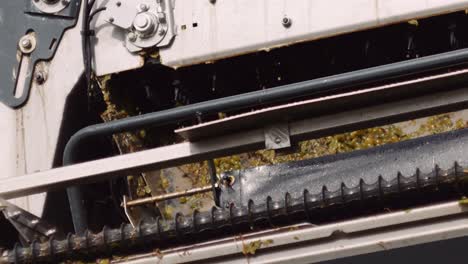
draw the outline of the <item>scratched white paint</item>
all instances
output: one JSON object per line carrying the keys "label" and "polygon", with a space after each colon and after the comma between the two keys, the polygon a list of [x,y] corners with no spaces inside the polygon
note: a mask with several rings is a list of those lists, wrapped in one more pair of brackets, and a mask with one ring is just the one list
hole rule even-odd
{"label": "scratched white paint", "polygon": [[[289,44],[300,41],[310,40],[327,37],[347,32],[357,31],[403,21],[466,9],[468,8],[468,0],[293,0],[219,0],[213,5],[210,1],[192,0],[175,0],[175,17],[178,35],[171,47],[162,49],[160,54],[163,64],[173,67],[178,67],[215,60],[223,58]],[[282,26],[281,19],[286,16],[292,19],[292,25],[289,29]]]}
{"label": "scratched white paint", "polygon": [[[76,27],[65,32],[64,36],[52,61],[44,65],[47,73],[47,81],[42,85],[33,84],[28,102],[23,108],[14,111],[2,105],[0,107],[0,145],[2,149],[0,153],[0,164],[5,164],[0,177],[13,177],[51,169],[52,167],[67,97],[78,81],[83,71],[83,65],[81,51],[81,42],[80,27]],[[13,200],[14,203],[36,215],[41,216],[43,211],[46,194],[44,193]],[[77,25],[81,25],[79,21]]]}
{"label": "scratched white paint", "polygon": [[2,173],[0,173],[0,178],[4,178],[10,175],[16,175],[16,146],[15,142],[16,138],[16,118],[15,111],[0,103],[0,168]]}

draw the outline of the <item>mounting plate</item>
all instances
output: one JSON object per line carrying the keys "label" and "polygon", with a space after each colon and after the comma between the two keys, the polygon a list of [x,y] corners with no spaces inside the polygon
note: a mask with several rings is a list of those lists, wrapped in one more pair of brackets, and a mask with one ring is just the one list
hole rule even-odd
{"label": "mounting plate", "polygon": [[[65,30],[75,25],[77,20],[80,7],[80,0],[71,0],[67,6],[56,13],[44,13],[39,9],[29,0],[23,1],[2,1],[0,4],[0,16],[2,20],[0,28],[0,36],[6,36],[0,43],[0,77],[2,84],[0,88],[0,101],[10,107],[14,108],[18,108],[24,105],[28,99],[35,67],[37,62],[42,61],[49,60],[53,57]],[[25,34],[34,32],[36,44],[35,49],[29,54],[25,54],[20,51],[18,43]],[[23,59],[29,59],[26,68],[21,67]],[[24,80],[18,81],[21,70]]]}

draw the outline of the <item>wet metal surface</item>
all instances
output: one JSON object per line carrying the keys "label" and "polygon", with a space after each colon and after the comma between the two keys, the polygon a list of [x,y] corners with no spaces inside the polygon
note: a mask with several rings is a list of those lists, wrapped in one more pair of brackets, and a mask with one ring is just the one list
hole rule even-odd
{"label": "wet metal surface", "polygon": [[454,161],[463,162],[462,158],[468,154],[468,129],[456,131],[382,146],[370,149],[334,155],[291,163],[260,167],[232,172],[225,173],[236,178],[235,184],[231,187],[225,187],[221,195],[221,205],[232,204],[247,206],[250,198],[256,203],[264,202],[269,195],[274,199],[282,199],[285,193],[289,192],[293,197],[301,195],[306,187],[311,193],[320,193],[324,185],[331,191],[338,190],[342,182],[349,186],[358,186],[361,178],[368,184],[376,182],[380,174],[386,181],[396,178],[395,172],[400,172],[404,175],[410,175],[414,173],[414,168],[420,168],[422,173],[430,172],[437,164],[443,169],[452,166]]}

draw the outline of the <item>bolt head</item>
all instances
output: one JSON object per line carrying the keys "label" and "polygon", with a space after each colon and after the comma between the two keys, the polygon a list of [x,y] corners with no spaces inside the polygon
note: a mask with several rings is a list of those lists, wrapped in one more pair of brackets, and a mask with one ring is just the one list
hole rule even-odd
{"label": "bolt head", "polygon": [[26,35],[22,37],[21,37],[18,43],[18,46],[20,50],[23,54],[29,54],[33,52],[36,46],[36,41],[34,36],[32,35]]}
{"label": "bolt head", "polygon": [[285,28],[289,28],[292,24],[292,20],[288,17],[284,17],[282,20],[282,24]]}
{"label": "bolt head", "polygon": [[131,32],[128,34],[128,40],[131,42],[135,42],[137,39],[137,35],[135,33]]}
{"label": "bolt head", "polygon": [[37,83],[39,84],[43,84],[46,80],[46,75],[42,72],[40,71],[36,73],[34,78]]}
{"label": "bolt head", "polygon": [[142,3],[138,5],[138,10],[141,12],[145,12],[149,10],[149,8],[147,4],[143,3]]}
{"label": "bolt head", "polygon": [[32,48],[32,41],[28,38],[26,38],[21,41],[21,45],[24,49],[28,49]]}
{"label": "bolt head", "polygon": [[146,28],[151,21],[150,20],[147,16],[140,15],[142,16],[136,16],[134,23],[135,27],[140,28]]}
{"label": "bolt head", "polygon": [[160,13],[159,15],[158,13],[158,22],[162,24],[166,23],[166,18],[164,13]]}

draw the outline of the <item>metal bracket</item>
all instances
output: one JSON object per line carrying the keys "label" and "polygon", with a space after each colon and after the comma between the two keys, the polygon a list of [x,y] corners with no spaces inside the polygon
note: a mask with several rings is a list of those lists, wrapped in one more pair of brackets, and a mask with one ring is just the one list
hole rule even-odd
{"label": "metal bracket", "polygon": [[48,2],[50,6],[60,5],[60,9],[42,10],[36,5],[40,3],[47,3],[47,0],[38,0],[37,4],[31,0],[24,1],[1,1],[0,6],[0,11],[2,11],[0,30],[0,36],[3,36],[5,41],[0,41],[0,57],[2,62],[0,65],[0,80],[2,83],[0,90],[0,101],[10,107],[14,108],[18,108],[24,105],[28,100],[35,69],[37,62],[42,61],[46,61],[52,59],[59,44],[65,30],[75,25],[78,17],[80,4],[80,0],[61,1],[59,2],[51,0]]}
{"label": "metal bracket", "polygon": [[161,47],[169,45],[175,35],[175,30],[173,14],[173,8],[171,0],[142,0],[132,1],[110,0],[106,7],[107,22],[126,31],[125,47],[131,52],[138,52],[145,48],[156,47]]}
{"label": "metal bracket", "polygon": [[43,242],[58,234],[57,229],[46,223],[38,217],[1,198],[0,199],[0,211],[2,211],[5,217],[15,228],[18,232],[23,242],[29,244],[34,241],[38,241]]}
{"label": "metal bracket", "polygon": [[290,138],[289,125],[288,123],[279,123],[281,124],[277,124],[270,126],[268,126],[264,128],[265,141],[265,145],[266,149],[273,149],[273,150],[286,148],[291,147],[291,142]]}

